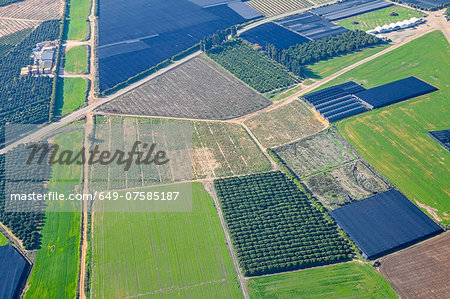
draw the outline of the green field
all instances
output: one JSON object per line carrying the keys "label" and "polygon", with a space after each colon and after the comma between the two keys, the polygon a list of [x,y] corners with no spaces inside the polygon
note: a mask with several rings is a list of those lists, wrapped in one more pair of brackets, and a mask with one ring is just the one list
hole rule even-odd
{"label": "green field", "polygon": [[357,62],[373,55],[383,50],[391,45],[382,45],[378,46],[371,47],[348,54],[339,56],[326,60],[320,61],[312,65],[306,66],[306,74],[309,78],[318,79],[322,79],[335,73]]}
{"label": "green field", "polygon": [[69,40],[73,40],[80,41],[85,40],[88,38],[89,28],[89,24],[87,20],[83,19],[68,19],[67,21],[66,19],[65,30],[65,35],[64,39]]}
{"label": "green field", "polygon": [[70,0],[68,8],[68,17],[66,21],[66,26],[65,39],[70,40],[84,40],[88,37],[89,29],[89,24],[87,20],[90,12],[91,0]]}
{"label": "green field", "polygon": [[88,85],[88,81],[81,78],[62,78],[58,83],[58,88],[56,104],[56,115],[64,115],[70,113],[74,111],[80,107],[85,104],[86,98],[86,92]]}
{"label": "green field", "polygon": [[262,298],[384,298],[398,298],[386,280],[373,269],[371,265],[355,262],[344,264],[275,275],[253,278],[248,281],[248,287],[251,299]]}
{"label": "green field", "polygon": [[7,245],[8,243],[8,241],[6,237],[1,233],[0,234],[0,246]]}
{"label": "green field", "polygon": [[68,11],[70,18],[86,18],[89,16],[91,5],[91,0],[70,0],[69,3],[69,7]]}
{"label": "green field", "polygon": [[339,130],[360,153],[406,195],[413,202],[428,206],[431,215],[438,213],[436,218],[441,218],[443,224],[450,224],[450,183],[448,179],[448,170],[450,166],[450,153],[442,148],[439,144],[426,135],[427,131],[449,129],[450,124],[448,100],[450,96],[450,78],[448,74],[448,65],[450,65],[450,47],[443,34],[439,30],[426,35],[345,74],[327,84],[327,86],[352,80],[361,83],[366,87],[372,87],[413,75],[439,88],[439,91],[391,106],[369,112],[344,121],[339,124]]}
{"label": "green field", "polygon": [[[212,199],[200,183],[192,183],[192,212],[167,212],[149,213],[115,212],[94,213],[93,225],[92,254],[93,260],[91,293],[93,298],[110,298],[147,297],[170,298],[176,297],[191,298],[240,298],[242,295],[230,255],[225,242],[225,237]],[[138,191],[159,190],[146,188]]]}
{"label": "green field", "polygon": [[72,74],[79,74],[86,73],[88,69],[87,65],[88,61],[87,47],[83,46],[78,46],[70,49],[66,52],[65,57],[64,67],[65,71],[66,71]]}
{"label": "green field", "polygon": [[[30,299],[39,298],[75,298],[76,296],[78,278],[81,218],[80,212],[50,212],[50,210],[57,209],[63,204],[69,204],[74,207],[73,203],[50,202],[47,209],[45,224],[42,230],[42,241],[41,248],[38,250],[34,266],[28,283],[29,287],[25,297]],[[48,185],[48,190],[52,191],[68,193],[73,193],[80,190],[82,170],[81,166],[77,165],[63,166],[56,164],[52,170],[52,179]],[[70,149],[79,150],[82,141],[83,133],[80,129],[59,135],[53,141],[61,146],[61,150],[66,149]],[[66,180],[61,182],[62,178]]]}
{"label": "green field", "polygon": [[[335,22],[339,25],[349,29],[354,30],[358,29],[361,30],[366,31],[374,29],[378,26],[382,26],[386,24],[394,23],[415,17],[419,18],[424,16],[424,14],[415,10],[402,7],[394,5],[393,6],[378,10],[359,15],[341,20]],[[391,13],[397,13],[399,16],[391,16]],[[352,22],[356,22],[359,24],[352,24]]]}

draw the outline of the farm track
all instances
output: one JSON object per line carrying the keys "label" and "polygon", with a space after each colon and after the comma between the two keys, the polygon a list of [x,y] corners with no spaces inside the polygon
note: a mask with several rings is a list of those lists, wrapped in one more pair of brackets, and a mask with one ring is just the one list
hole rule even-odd
{"label": "farm track", "polygon": [[[4,154],[16,146],[40,139],[57,129],[62,127],[75,120],[80,119],[86,114],[135,88],[173,69],[187,61],[196,57],[203,52],[199,51],[173,63],[167,67],[135,83],[128,86],[109,96],[102,98],[96,98],[94,88],[91,88],[89,95],[89,105],[68,115],[57,122],[51,123],[7,146],[0,150],[0,154]],[[432,31],[441,27],[433,24],[433,27],[414,35],[375,54],[360,61],[306,87],[300,91],[278,102],[258,111],[239,118],[229,120],[227,121],[241,124],[246,120],[262,113],[270,111],[287,104],[293,101],[300,96],[317,88],[324,84],[349,71],[372,60],[392,51]],[[302,8],[301,11],[295,11],[272,17],[253,23],[238,32],[241,33],[264,23],[280,18],[304,11]],[[91,38],[90,43],[94,46],[94,29],[95,17],[92,12],[89,18],[91,29]],[[94,47],[91,45],[91,74],[94,79],[96,72],[94,53]],[[95,87],[95,84],[90,85]]]}
{"label": "farm track", "polygon": [[[83,201],[82,209],[81,234],[80,266],[79,279],[79,297],[82,299],[86,299],[85,290],[86,268],[86,257],[88,245],[88,237],[87,233],[88,227],[88,201]],[[92,132],[93,126],[93,118],[91,114],[86,116],[84,139],[84,147],[89,149],[89,136]],[[83,193],[87,195],[89,191],[88,187],[89,177],[89,168],[88,164],[84,164],[83,169]]]}
{"label": "farm track", "polygon": [[267,152],[267,148],[264,147],[261,143],[251,131],[245,123],[241,123],[241,125],[249,135],[253,141],[257,144],[258,147],[263,153],[269,161],[271,164],[271,171],[273,171],[278,170],[278,166],[277,164]]}
{"label": "farm track", "polygon": [[299,97],[329,82],[347,72],[368,62],[392,51],[434,30],[433,27],[429,29],[412,36],[406,40],[402,42],[393,45],[371,56],[357,62],[327,77],[323,79],[319,80],[296,93],[266,108],[260,110],[254,113],[238,118],[234,119],[235,122],[241,123],[253,117],[269,111],[271,111],[290,103],[295,100]]}
{"label": "farm track", "polygon": [[[88,99],[89,105],[86,107],[72,113],[57,122],[46,125],[31,134],[0,150],[0,154],[4,154],[18,145],[39,139],[47,135],[57,129],[85,116],[92,119],[91,113],[98,107],[112,100],[178,66],[200,55],[200,51],[196,52],[141,80],[121,90],[114,94],[104,98],[97,98],[95,95],[95,86],[97,70],[95,60],[95,34],[96,18],[94,14],[95,4],[91,6],[91,14],[89,15],[90,31],[90,37],[88,41],[68,41],[66,45],[66,51],[72,47],[82,45],[90,45],[90,73],[86,75],[74,75],[74,77],[82,77],[91,81]],[[211,120],[185,119],[195,121],[227,122],[241,124],[260,149],[269,160],[272,166],[272,171],[277,169],[276,163],[268,155],[265,149],[254,135],[243,122],[255,116],[278,108],[292,102],[300,96],[315,89],[345,73],[355,68],[394,50],[436,29],[441,30],[445,35],[448,41],[450,41],[450,28],[444,24],[445,20],[442,16],[442,11],[430,13],[428,18],[430,29],[417,33],[401,42],[360,61],[306,87],[300,91],[276,103],[256,112],[237,118],[229,120]],[[86,298],[84,291],[85,287],[84,283],[86,272],[85,264],[87,245],[87,208],[83,207],[82,235],[79,290],[80,298]],[[216,204],[222,225],[227,238],[227,245],[229,246],[242,289],[245,298],[249,298],[245,280],[241,272],[231,242],[215,193],[213,197]],[[303,12],[316,7],[322,6],[322,4],[311,7],[301,9],[275,16],[266,18],[260,21],[253,23],[238,31],[239,34],[265,23],[291,15]],[[85,178],[84,191],[87,192],[87,184],[88,178],[86,169]],[[208,182],[212,183],[211,178],[203,180],[196,180],[194,181]],[[335,1],[329,2],[329,5],[338,1]],[[26,19],[29,22],[34,20]],[[2,19],[10,19],[8,18],[2,17]],[[171,119],[168,117],[158,117],[165,118]],[[63,78],[68,75],[62,75]]]}
{"label": "farm track", "polygon": [[243,275],[240,268],[236,253],[232,244],[229,232],[218,200],[217,195],[214,188],[212,180],[208,180],[203,183],[205,190],[210,194],[214,201],[220,221],[222,227],[225,235],[226,239],[227,246],[231,255],[235,269],[238,275],[238,279],[245,299],[249,299],[248,291],[246,283],[246,279]]}
{"label": "farm track", "polygon": [[[91,83],[89,87],[90,88],[88,96],[88,105],[95,100],[95,82],[97,70],[95,60],[95,45],[96,21],[95,12],[97,1],[91,0],[91,8],[89,16],[88,15],[90,29],[89,31],[90,35],[88,41],[69,41],[65,47],[66,52],[75,46],[85,45],[89,46],[89,75],[79,75],[78,77],[90,80]],[[85,289],[86,275],[86,258],[88,246],[88,205],[87,201],[83,201],[82,209],[81,234],[80,256],[79,289],[79,298],[86,299]],[[90,113],[86,115],[85,130],[85,137],[84,144],[85,148],[89,148],[89,141],[88,136],[92,133],[93,125],[93,117]],[[86,163],[83,167],[83,191],[85,195],[89,192],[89,168]]]}

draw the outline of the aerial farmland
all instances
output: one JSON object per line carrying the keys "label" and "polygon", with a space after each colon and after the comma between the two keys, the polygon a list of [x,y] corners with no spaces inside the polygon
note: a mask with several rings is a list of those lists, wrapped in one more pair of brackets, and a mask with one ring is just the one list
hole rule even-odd
{"label": "aerial farmland", "polygon": [[141,298],[448,298],[449,288],[450,169],[449,42],[448,0],[340,0],[133,0],[0,0],[0,298],[126,299]]}

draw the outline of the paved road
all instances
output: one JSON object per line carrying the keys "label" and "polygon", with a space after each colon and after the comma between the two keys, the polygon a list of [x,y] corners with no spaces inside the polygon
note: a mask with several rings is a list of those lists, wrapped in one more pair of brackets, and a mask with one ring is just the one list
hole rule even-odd
{"label": "paved road", "polygon": [[67,116],[56,122],[46,125],[38,130],[19,140],[11,144],[0,150],[0,154],[4,154],[13,148],[19,145],[39,140],[44,137],[58,129],[76,120],[83,118],[85,114],[92,112],[93,110],[102,105],[138,86],[156,77],[201,54],[202,52],[198,51],[172,64],[166,68],[159,71],[138,82],[127,87],[110,96],[102,98],[95,102],[70,114]]}
{"label": "paved road", "polygon": [[[153,79],[158,76],[182,64],[187,61],[196,57],[203,52],[198,51],[143,79],[120,90],[110,96],[98,99],[94,97],[92,87],[89,96],[89,105],[68,115],[59,121],[47,125],[27,136],[0,150],[0,154],[5,153],[18,145],[38,140],[59,128],[71,122],[81,118],[87,113],[91,112],[98,107]],[[339,71],[328,77],[318,81],[304,89],[283,100],[276,103],[262,110],[256,112],[230,121],[239,123],[243,123],[245,120],[255,116],[264,112],[270,111],[291,102],[300,96],[332,80],[346,72],[382,55],[383,55],[425,34],[436,29],[440,30],[443,29],[444,33],[450,34],[450,31],[441,20],[436,17],[436,21],[431,21],[429,30],[424,31],[388,48]],[[272,17],[269,17],[248,25],[243,29],[238,32],[241,33],[264,23],[311,9],[311,8],[301,9]],[[91,67],[95,66],[92,54]],[[442,14],[440,11],[432,14]],[[94,77],[95,70],[90,76]],[[93,19],[90,22],[95,23]]]}
{"label": "paved road", "polygon": [[[0,150],[0,154],[3,154],[15,147],[22,144],[38,140],[44,137],[50,133],[75,120],[80,119],[87,113],[89,113],[101,105],[106,103],[143,84],[168,71],[178,66],[187,61],[196,57],[202,53],[200,50],[194,53],[145,78],[133,84],[126,87],[107,97],[101,98],[96,98],[94,94],[94,88],[95,84],[91,84],[91,87],[88,99],[89,105],[68,115],[59,121],[46,125],[40,129],[25,137]],[[96,73],[94,56],[95,52],[94,37],[96,22],[95,16],[92,13],[89,17],[91,28],[91,38],[87,41],[68,41],[66,44],[66,50],[67,50],[74,46],[83,45],[91,45],[91,55],[90,68],[91,72],[88,77],[91,79],[91,83],[94,83]],[[238,31],[239,34],[253,28],[265,23],[288,16],[303,12],[319,6],[318,5],[311,7],[292,11],[279,15],[265,18],[259,21],[250,24]],[[332,1],[327,3],[333,3],[338,1]],[[62,77],[66,77],[65,73]]]}
{"label": "paved road", "polygon": [[429,28],[428,30],[419,32],[416,34],[401,42],[391,46],[371,56],[361,60],[331,75],[312,84],[292,95],[278,102],[263,109],[247,115],[234,119],[235,122],[242,123],[246,120],[261,114],[278,108],[291,102],[295,100],[299,97],[317,88],[347,72],[372,60],[377,58],[398,48],[434,30],[433,28]]}

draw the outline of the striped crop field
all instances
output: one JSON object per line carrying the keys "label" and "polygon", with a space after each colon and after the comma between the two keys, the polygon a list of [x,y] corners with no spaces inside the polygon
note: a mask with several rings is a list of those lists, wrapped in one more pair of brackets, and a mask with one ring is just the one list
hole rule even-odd
{"label": "striped crop field", "polygon": [[275,0],[271,1],[263,0],[251,0],[247,2],[247,4],[262,14],[266,16],[271,16],[280,14],[298,9],[305,8],[315,5],[311,2],[306,0]]}
{"label": "striped crop field", "polygon": [[18,20],[4,19],[0,18],[0,37],[6,36],[29,28],[33,28],[37,26],[40,22],[39,21],[27,20]]}
{"label": "striped crop field", "polygon": [[[212,199],[200,183],[192,183],[192,212],[156,212],[151,213],[113,212],[94,213],[93,226],[93,245],[92,283],[91,290],[92,298],[175,298],[241,298],[242,295],[233,263],[225,242],[225,237]],[[138,191],[147,191],[156,189],[143,188]]]}

